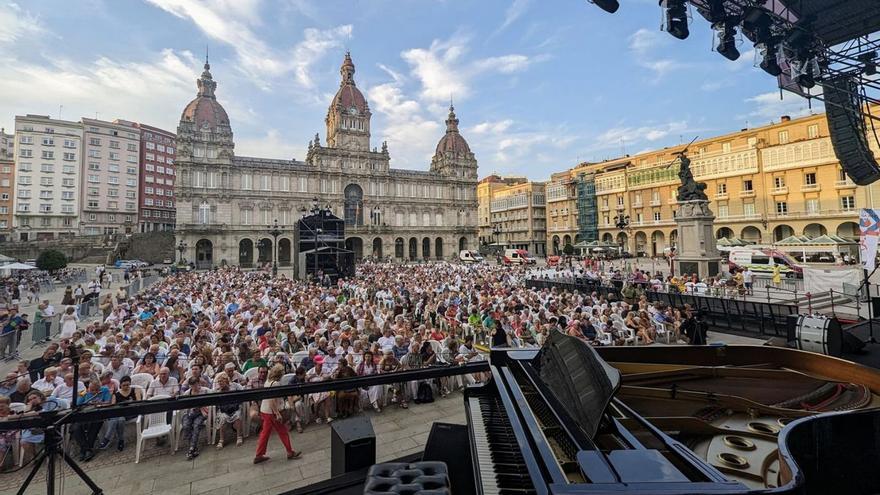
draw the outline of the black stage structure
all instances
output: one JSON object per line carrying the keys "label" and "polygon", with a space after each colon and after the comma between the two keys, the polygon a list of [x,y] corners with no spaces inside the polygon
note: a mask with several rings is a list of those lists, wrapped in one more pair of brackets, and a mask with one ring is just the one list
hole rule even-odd
{"label": "black stage structure", "polygon": [[315,278],[318,274],[329,276],[332,283],[336,283],[340,277],[349,277],[354,275],[354,253],[345,248],[345,225],[344,220],[334,215],[329,207],[318,207],[316,198],[315,205],[307,212],[303,212],[303,217],[297,222],[295,230],[295,244],[297,248],[297,254],[295,268],[295,277],[302,280]]}

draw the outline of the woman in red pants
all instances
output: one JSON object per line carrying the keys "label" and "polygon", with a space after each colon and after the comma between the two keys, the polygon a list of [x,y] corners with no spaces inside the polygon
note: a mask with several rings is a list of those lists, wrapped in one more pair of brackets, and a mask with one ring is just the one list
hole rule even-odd
{"label": "woman in red pants", "polygon": [[[268,440],[273,430],[278,434],[287,452],[287,459],[296,459],[301,457],[301,452],[293,450],[287,429],[282,422],[283,398],[262,399],[260,407],[260,413],[262,424],[254,460],[254,464],[265,462],[270,459],[266,455]],[[283,365],[277,364],[269,371],[266,382],[264,387],[281,386],[280,380],[284,373]]]}

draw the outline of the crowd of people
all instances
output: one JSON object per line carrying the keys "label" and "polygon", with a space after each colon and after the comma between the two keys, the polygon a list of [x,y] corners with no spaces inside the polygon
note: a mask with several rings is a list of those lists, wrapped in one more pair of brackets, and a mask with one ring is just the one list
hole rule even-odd
{"label": "crowd of people", "polygon": [[[485,359],[484,346],[540,346],[550,331],[561,331],[596,345],[654,342],[658,337],[681,338],[693,320],[687,309],[668,308],[639,297],[628,302],[594,294],[525,287],[527,277],[593,276],[587,271],[575,273],[560,267],[548,272],[533,268],[437,263],[410,265],[366,262],[358,265],[356,275],[333,284],[314,284],[236,268],[173,274],[138,294],[102,295],[102,309],[96,321],[79,321],[73,304],[63,306],[61,340],[49,344],[40,358],[21,362],[0,384],[0,419],[20,417],[12,411],[28,413],[78,404],[97,406],[151,399],[342,379]],[[228,441],[239,446],[252,427],[260,431],[254,463],[264,462],[271,432],[278,434],[291,460],[298,457],[289,433],[368,410],[378,413],[387,407],[408,408],[412,402],[432,402],[434,394],[447,395],[464,384],[480,383],[488,377],[475,374],[413,383],[401,383],[219,406],[214,410],[199,408],[180,411],[181,438],[190,459],[199,455],[201,433],[213,426],[218,432],[215,448],[224,448]],[[125,417],[75,426],[72,432],[82,461],[91,460],[101,449],[125,449]],[[26,430],[17,437],[30,457],[43,439],[40,430]],[[0,457],[16,439],[0,431]],[[74,356],[78,357],[79,384],[74,385]],[[615,273],[600,273],[598,279],[613,283]]]}

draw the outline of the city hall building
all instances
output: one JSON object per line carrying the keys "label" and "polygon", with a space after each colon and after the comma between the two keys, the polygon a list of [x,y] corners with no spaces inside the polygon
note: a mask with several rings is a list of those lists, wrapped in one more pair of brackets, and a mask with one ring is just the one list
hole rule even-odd
{"label": "city hall building", "polygon": [[[316,200],[345,221],[345,242],[356,258],[375,257],[403,260],[429,260],[455,257],[460,249],[477,249],[477,160],[458,128],[459,120],[450,106],[445,134],[440,137],[428,171],[391,168],[387,143],[371,148],[371,113],[367,100],[354,82],[355,67],[348,53],[341,67],[341,84],[327,111],[325,141],[317,134],[309,144],[305,161],[235,156],[232,127],[228,115],[215,96],[216,87],[207,60],[197,84],[198,94],[183,110],[177,133],[176,237],[187,246],[183,257],[203,268],[224,264],[246,266],[273,261],[276,252],[280,266],[290,265],[295,255],[293,226]],[[275,220],[283,227],[276,246],[269,230]]]}

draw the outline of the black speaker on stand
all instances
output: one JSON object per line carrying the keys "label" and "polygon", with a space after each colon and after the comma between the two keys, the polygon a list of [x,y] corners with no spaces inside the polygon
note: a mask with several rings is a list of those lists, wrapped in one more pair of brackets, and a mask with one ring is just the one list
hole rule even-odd
{"label": "black speaker on stand", "polygon": [[331,476],[335,477],[350,472],[367,468],[376,463],[376,438],[369,418],[364,416],[359,416],[331,422]]}

